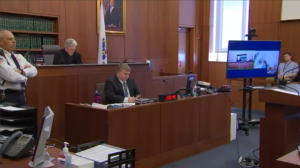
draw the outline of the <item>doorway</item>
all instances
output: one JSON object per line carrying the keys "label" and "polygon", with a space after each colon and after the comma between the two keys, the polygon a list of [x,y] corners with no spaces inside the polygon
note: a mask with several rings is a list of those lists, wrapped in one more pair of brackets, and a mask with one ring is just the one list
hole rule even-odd
{"label": "doorway", "polygon": [[180,27],[179,30],[179,36],[178,59],[178,73],[182,73],[185,74],[189,72],[189,71],[193,71],[193,60],[194,51],[193,53],[194,48],[193,45],[194,45],[193,41],[194,35],[193,36],[194,28],[190,28]]}

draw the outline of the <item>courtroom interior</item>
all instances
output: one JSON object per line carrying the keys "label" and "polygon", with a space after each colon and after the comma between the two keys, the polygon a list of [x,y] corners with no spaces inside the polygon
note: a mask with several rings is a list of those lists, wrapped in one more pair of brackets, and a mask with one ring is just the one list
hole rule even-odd
{"label": "courtroom interior", "polygon": [[0,0],[0,168],[54,167],[117,168],[170,168],[174,167],[185,168],[236,168],[243,167],[276,168],[291,168],[300,167],[300,159],[297,154],[300,149],[300,93],[300,73],[299,69],[300,57],[299,43],[300,37],[300,2],[289,0],[243,0],[239,1],[221,0],[158,0],[154,1],[114,0]]}

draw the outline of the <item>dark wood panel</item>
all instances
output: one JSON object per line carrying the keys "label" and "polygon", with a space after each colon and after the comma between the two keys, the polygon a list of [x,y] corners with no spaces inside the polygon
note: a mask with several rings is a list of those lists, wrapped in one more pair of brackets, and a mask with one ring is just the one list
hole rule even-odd
{"label": "dark wood panel", "polygon": [[274,22],[278,23],[280,19],[281,15],[281,6],[282,0],[267,0],[265,1],[250,1],[250,10],[249,21],[250,25],[253,23],[270,23]]}
{"label": "dark wood panel", "polygon": [[107,35],[107,52],[108,60],[119,59],[123,61],[124,61],[125,57],[125,36],[118,35]]}
{"label": "dark wood panel", "polygon": [[153,74],[154,76],[158,76],[162,69],[165,72],[178,73],[178,59],[177,57],[175,58],[156,58],[151,59],[153,63]]}
{"label": "dark wood panel", "polygon": [[160,104],[150,104],[146,105],[131,107],[125,110],[121,109],[113,110],[109,111],[109,139],[108,143],[122,148],[129,149],[136,149],[136,160],[139,160],[159,154],[160,150],[160,119]]}
{"label": "dark wood panel", "polygon": [[[266,106],[265,117],[261,119],[260,134],[260,167],[263,168],[275,167],[275,163],[278,158],[294,150],[298,144],[299,130],[300,124],[299,111],[300,109],[297,102],[296,106],[292,106],[284,105],[286,101],[291,101],[295,102],[299,101],[299,97],[292,95],[285,95],[280,98],[284,99],[285,97],[285,102],[282,103],[282,105],[276,103],[279,101],[273,98],[284,94],[277,94],[280,92],[270,91],[265,91],[260,93],[260,97],[262,101],[266,102]],[[277,148],[273,149],[275,145]]]}
{"label": "dark wood panel", "polygon": [[77,49],[77,51],[82,54],[81,55],[83,59],[88,58],[97,58],[98,48],[98,37],[96,31],[96,1],[70,1],[66,0],[65,3],[66,3],[66,7],[65,11],[67,15],[65,20],[66,22],[66,38],[72,38],[76,40],[78,44]]}
{"label": "dark wood panel", "polygon": [[57,137],[64,136],[64,128],[65,130],[64,123],[65,119],[64,110],[64,103],[67,102],[79,103],[78,100],[78,95],[77,91],[79,90],[78,85],[78,77],[74,75],[70,76],[62,75],[57,76],[38,76],[29,80],[28,79],[28,84],[26,88],[26,98],[28,106],[36,107],[38,112],[37,111],[37,116],[38,130],[40,129],[40,125],[42,120],[44,109],[47,105],[51,108],[55,114],[52,128],[51,137]]}
{"label": "dark wood panel", "polygon": [[161,106],[161,142],[162,140],[161,147],[161,153],[176,149],[187,145],[195,143],[199,141],[199,111],[195,109],[199,109],[199,98],[194,98],[196,99],[179,100],[175,103],[173,102],[163,103]]}
{"label": "dark wood panel", "polygon": [[43,14],[55,15],[59,15],[62,13],[59,11],[63,11],[65,10],[65,6],[64,5],[65,1],[59,0],[45,0],[41,1],[39,0],[31,0],[27,2],[29,3],[29,11],[30,13]]}
{"label": "dark wood panel", "polygon": [[300,166],[300,162],[299,153],[298,155],[299,151],[297,150],[293,150],[295,151],[288,153],[290,154],[287,154],[276,160],[276,168],[299,168]]}
{"label": "dark wood panel", "polygon": [[0,3],[0,9],[3,10],[18,12],[23,12],[28,13],[29,11],[28,5],[29,1],[30,0],[1,0]]}
{"label": "dark wood panel", "polygon": [[279,40],[279,22],[274,22],[270,23],[254,23],[250,24],[250,27],[256,29],[256,33],[260,36],[258,37],[253,37],[253,40]]}
{"label": "dark wood panel", "polygon": [[29,11],[30,13],[41,14],[46,14],[51,15],[58,16],[58,26],[59,24],[58,30],[59,34],[59,38],[58,42],[61,47],[64,47],[64,43],[66,39],[65,32],[66,34],[66,22],[65,24],[66,14],[65,9],[66,9],[65,5],[65,1],[57,0],[45,0],[41,1],[35,0],[31,0],[33,1],[29,1]]}
{"label": "dark wood panel", "polygon": [[[297,21],[291,21],[281,22],[280,25],[280,38],[282,42],[281,51],[281,58],[283,53],[288,51],[291,52],[293,61],[298,62],[296,63],[300,64],[300,56],[299,45],[300,31],[299,33],[300,25],[300,20],[295,20]],[[281,59],[282,61],[284,60],[282,59]]]}
{"label": "dark wood panel", "polygon": [[[108,143],[108,111],[106,110],[100,110],[96,108],[93,108],[81,105],[67,103],[66,105],[65,103],[65,115],[66,115],[64,123],[65,123],[65,130],[77,130],[75,131],[65,131],[64,135],[65,139],[63,139],[73,145],[77,145],[85,143],[93,142],[94,141],[103,140]],[[82,114],[84,114],[84,118],[83,120]]]}
{"label": "dark wood panel", "polygon": [[148,18],[149,23],[148,26],[149,26],[148,30],[148,41],[149,39],[148,46],[148,57],[149,59],[158,58],[156,59],[162,58],[167,56],[166,49],[166,45],[167,38],[166,34],[168,30],[167,29],[167,10],[164,9],[167,5],[167,1],[148,1],[149,5],[149,8],[148,13],[149,11]]}
{"label": "dark wood panel", "polygon": [[274,22],[278,22],[276,21],[281,20],[281,14],[282,4],[282,0],[271,0],[272,4],[272,20],[270,21]]}
{"label": "dark wood panel", "polygon": [[200,44],[201,46],[200,52],[201,52],[200,70],[201,71],[197,73],[200,75],[200,80],[207,81],[208,81],[209,76],[208,75],[209,64],[208,63],[209,45],[209,27],[205,26],[206,27],[202,27],[202,39]]}
{"label": "dark wood panel", "polygon": [[196,0],[191,0],[189,1],[179,1],[179,25],[182,26],[195,26],[196,18]]}
{"label": "dark wood panel", "polygon": [[209,77],[208,82],[212,83],[210,84],[216,87],[220,87],[222,85],[227,85],[229,83],[227,79],[226,78],[226,63],[224,62],[209,62]]}
{"label": "dark wood panel", "polygon": [[[200,122],[200,141],[203,141],[216,138],[222,136],[226,136],[230,135],[230,119],[231,113],[230,106],[230,101],[228,97],[230,97],[230,93],[221,93],[217,95],[212,95],[202,96],[201,102],[199,107],[199,111],[201,111],[199,118]],[[209,125],[205,124],[206,122],[210,123]],[[221,109],[219,108],[222,107]]]}
{"label": "dark wood panel", "polygon": [[178,32],[179,20],[179,1],[167,1],[167,7],[166,5],[167,13],[167,20],[168,26],[167,24],[168,31],[166,32],[167,38],[167,57],[169,58],[176,59],[176,64],[173,63],[169,65],[168,66],[169,71],[174,72],[178,72],[178,42],[179,36]]}
{"label": "dark wood panel", "polygon": [[201,10],[203,10],[202,17],[202,23],[203,21],[202,25],[205,26],[210,26],[210,0],[203,0],[202,5],[201,3],[202,7]]}
{"label": "dark wood panel", "polygon": [[128,58],[143,58],[146,60],[148,57],[148,13],[149,15],[148,8],[148,1],[126,1],[126,21],[128,22],[126,25],[125,47],[125,57]]}

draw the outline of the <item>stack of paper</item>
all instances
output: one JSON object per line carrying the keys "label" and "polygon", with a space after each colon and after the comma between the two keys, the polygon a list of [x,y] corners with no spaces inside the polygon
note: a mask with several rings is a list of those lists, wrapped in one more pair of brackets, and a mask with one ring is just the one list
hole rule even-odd
{"label": "stack of paper", "polygon": [[99,145],[89,149],[83,151],[75,154],[75,155],[97,162],[101,163],[107,161],[108,157],[108,155],[114,153],[119,152],[124,150],[113,146],[112,146],[105,144],[101,145]]}
{"label": "stack of paper", "polygon": [[19,108],[10,106],[5,106],[7,107],[0,107],[0,109],[7,111],[16,111],[27,110],[23,108]]}

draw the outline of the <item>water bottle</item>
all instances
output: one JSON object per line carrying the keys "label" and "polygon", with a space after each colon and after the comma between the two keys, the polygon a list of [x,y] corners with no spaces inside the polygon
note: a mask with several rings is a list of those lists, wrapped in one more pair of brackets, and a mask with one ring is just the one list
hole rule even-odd
{"label": "water bottle", "polygon": [[95,91],[94,102],[97,103],[101,103],[101,97],[97,90]]}

